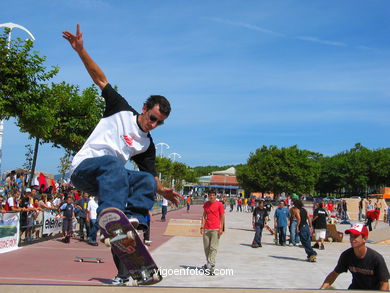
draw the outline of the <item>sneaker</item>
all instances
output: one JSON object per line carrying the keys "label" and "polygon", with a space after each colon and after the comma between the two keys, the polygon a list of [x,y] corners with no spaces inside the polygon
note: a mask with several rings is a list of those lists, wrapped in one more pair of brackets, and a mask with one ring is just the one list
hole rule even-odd
{"label": "sneaker", "polygon": [[262,247],[262,246],[261,242],[258,246],[258,247]]}
{"label": "sneaker", "polygon": [[318,256],[314,255],[309,256],[307,258],[308,262],[316,262],[316,257]]}
{"label": "sneaker", "polygon": [[145,240],[144,243],[146,246],[150,246],[152,241],[148,240]]}
{"label": "sneaker", "polygon": [[316,243],[311,247],[317,249],[319,248],[319,244],[317,243]]}
{"label": "sneaker", "polygon": [[321,244],[320,249],[320,250],[324,250],[325,248],[324,249],[324,244]]}
{"label": "sneaker", "polygon": [[111,284],[115,286],[126,286],[126,283],[129,282],[129,279],[127,279],[121,278],[117,276],[118,277],[116,277],[112,280]]}
{"label": "sneaker", "polygon": [[255,243],[252,243],[251,247],[253,248],[257,248],[260,246],[258,244],[254,242]]}

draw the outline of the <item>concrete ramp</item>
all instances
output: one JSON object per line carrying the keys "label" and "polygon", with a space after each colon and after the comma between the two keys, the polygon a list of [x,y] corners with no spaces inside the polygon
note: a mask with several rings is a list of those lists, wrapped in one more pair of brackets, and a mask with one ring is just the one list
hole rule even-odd
{"label": "concrete ramp", "polygon": [[199,237],[201,236],[200,231],[201,220],[179,219],[170,219],[170,220],[166,229],[166,230],[163,235],[168,236],[186,236]]}
{"label": "concrete ramp", "polygon": [[[360,199],[351,198],[347,198],[345,199],[347,204],[348,214],[350,218],[350,220],[356,221],[358,220],[359,206]],[[382,221],[384,220],[384,216],[385,212],[387,209],[387,205],[385,200],[384,199],[380,199],[380,201],[382,205],[382,207],[380,211],[380,215],[379,220]],[[363,205],[364,209],[368,202],[368,200],[364,200]],[[376,199],[371,199],[372,203],[376,203]]]}
{"label": "concrete ramp", "polygon": [[370,243],[381,244],[390,244],[390,227],[388,228],[380,229],[376,229],[372,231],[369,232],[368,242]]}

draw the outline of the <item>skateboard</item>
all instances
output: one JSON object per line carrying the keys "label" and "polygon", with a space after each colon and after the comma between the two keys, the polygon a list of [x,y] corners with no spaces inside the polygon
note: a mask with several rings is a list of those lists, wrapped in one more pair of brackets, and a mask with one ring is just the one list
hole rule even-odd
{"label": "skateboard", "polygon": [[125,214],[120,210],[116,208],[107,208],[100,212],[98,222],[105,245],[112,248],[113,253],[117,255],[128,270],[133,280],[132,284],[133,286],[144,285],[151,285],[159,282],[163,279],[154,261],[148,250]]}
{"label": "skateboard", "polygon": [[102,258],[92,257],[84,257],[76,256],[75,259],[75,261],[82,262],[90,262],[103,263],[103,259]]}

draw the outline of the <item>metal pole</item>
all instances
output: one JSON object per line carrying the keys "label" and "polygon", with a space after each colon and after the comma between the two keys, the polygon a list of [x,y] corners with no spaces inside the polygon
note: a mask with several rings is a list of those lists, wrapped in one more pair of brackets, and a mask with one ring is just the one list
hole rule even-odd
{"label": "metal pole", "polygon": [[[22,26],[12,23],[3,23],[5,24],[0,24],[0,28],[2,27],[9,28],[9,30],[7,44],[8,49],[12,48],[11,47],[11,39],[12,29],[14,28],[18,28],[26,32],[32,40],[33,41],[35,40],[34,36],[25,28]],[[3,143],[4,125],[4,120],[1,120],[0,123],[0,180],[1,178],[2,158],[3,150],[3,146],[2,141]]]}
{"label": "metal pole", "polygon": [[161,147],[160,157],[163,157],[163,149],[164,145],[167,149],[168,150],[170,148],[169,145],[163,142],[156,144],[156,150],[158,146],[162,146]]}

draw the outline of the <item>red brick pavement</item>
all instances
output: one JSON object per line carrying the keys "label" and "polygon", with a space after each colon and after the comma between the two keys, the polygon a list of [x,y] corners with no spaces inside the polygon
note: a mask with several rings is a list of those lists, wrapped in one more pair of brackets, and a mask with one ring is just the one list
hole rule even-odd
{"label": "red brick pavement", "polygon": [[[116,269],[112,260],[110,250],[101,244],[97,247],[90,246],[87,243],[72,239],[70,244],[65,244],[58,239],[54,239],[26,246],[11,252],[0,254],[0,284],[53,284],[76,285],[100,285],[107,284],[110,279],[116,275]],[[202,214],[202,205],[192,205],[189,213],[186,212],[186,208],[168,212],[166,222],[161,222],[160,215],[153,216],[151,227],[151,236],[152,244],[150,250],[152,251],[173,237],[163,235],[168,223],[169,219],[200,219]],[[104,263],[81,263],[73,261],[76,256],[100,257],[104,259]]]}

